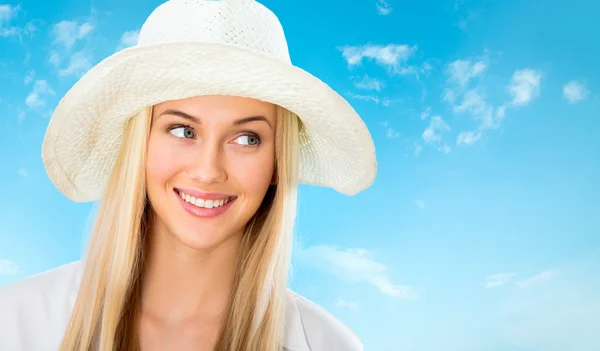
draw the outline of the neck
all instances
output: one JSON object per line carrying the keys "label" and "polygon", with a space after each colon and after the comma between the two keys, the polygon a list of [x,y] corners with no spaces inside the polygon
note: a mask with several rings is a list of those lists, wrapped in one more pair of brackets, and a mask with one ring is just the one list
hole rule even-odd
{"label": "neck", "polygon": [[193,250],[177,240],[175,236],[168,233],[167,228],[155,221],[148,233],[146,250],[147,254],[145,259],[141,293],[141,314],[148,314],[168,322],[175,322],[199,318],[206,320],[222,320],[228,305],[234,282],[238,252],[242,235],[235,235],[222,243],[218,247],[203,251]]}

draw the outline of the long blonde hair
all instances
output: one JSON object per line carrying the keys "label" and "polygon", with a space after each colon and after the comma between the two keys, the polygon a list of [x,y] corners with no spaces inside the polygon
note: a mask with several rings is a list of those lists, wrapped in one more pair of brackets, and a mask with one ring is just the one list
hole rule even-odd
{"label": "long blonde hair", "polygon": [[[139,350],[139,345],[135,331],[135,325],[143,265],[145,236],[150,224],[150,206],[147,199],[145,177],[146,149],[152,121],[152,108],[148,108],[130,119],[125,126],[122,144],[99,205],[87,250],[79,293],[59,351],[113,350],[118,351]],[[269,189],[260,208],[248,224],[240,247],[237,271],[228,311],[215,350],[220,351],[281,351],[285,318],[285,307],[293,228],[296,211],[300,133],[302,126],[298,116],[278,106],[276,136],[276,184]]]}

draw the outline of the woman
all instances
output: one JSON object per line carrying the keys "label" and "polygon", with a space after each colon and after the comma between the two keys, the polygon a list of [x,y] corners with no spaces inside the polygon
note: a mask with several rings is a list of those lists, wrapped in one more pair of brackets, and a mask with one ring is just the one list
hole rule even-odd
{"label": "woman", "polygon": [[363,350],[360,339],[329,313],[286,288],[299,182],[330,187],[350,196],[370,186],[376,174],[375,150],[367,128],[349,104],[321,81],[291,64],[283,31],[276,16],[254,0],[171,0],[158,7],[143,24],[138,45],[110,56],[88,72],[61,100],[48,126],[41,154],[49,177],[64,195],[77,202],[100,200],[85,259],[0,288],[0,350],[221,350],[225,351],[326,350]]}

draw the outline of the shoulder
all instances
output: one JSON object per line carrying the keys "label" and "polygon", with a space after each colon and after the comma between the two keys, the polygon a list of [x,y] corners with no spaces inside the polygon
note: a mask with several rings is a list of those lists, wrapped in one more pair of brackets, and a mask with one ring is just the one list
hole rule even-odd
{"label": "shoulder", "polygon": [[[0,350],[50,350],[57,349],[69,319],[79,286],[80,262],[76,261],[0,287],[0,341]],[[35,337],[30,333],[35,330]]]}
{"label": "shoulder", "polygon": [[298,310],[306,338],[311,350],[318,351],[324,350],[355,351],[363,351],[364,347],[360,338],[347,326],[332,314],[320,306],[304,297],[290,290],[288,291],[291,298]]}

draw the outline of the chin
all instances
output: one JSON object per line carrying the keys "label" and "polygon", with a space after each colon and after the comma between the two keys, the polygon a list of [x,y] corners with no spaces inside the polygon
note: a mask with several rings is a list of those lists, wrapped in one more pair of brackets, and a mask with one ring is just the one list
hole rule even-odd
{"label": "chin", "polygon": [[191,227],[189,226],[181,226],[170,232],[177,240],[187,247],[193,250],[205,250],[214,249],[226,241],[236,235],[230,231],[224,231],[223,229],[209,228],[202,228],[198,226]]}

